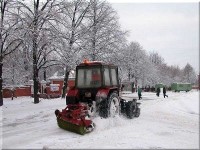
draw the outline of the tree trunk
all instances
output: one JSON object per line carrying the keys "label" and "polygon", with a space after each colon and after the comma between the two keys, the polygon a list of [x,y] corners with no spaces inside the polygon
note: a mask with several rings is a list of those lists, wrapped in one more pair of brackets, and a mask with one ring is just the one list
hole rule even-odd
{"label": "tree trunk", "polygon": [[39,103],[39,97],[38,93],[39,89],[39,85],[37,84],[39,84],[38,75],[38,70],[36,65],[34,63],[33,68],[34,71],[33,74],[34,90],[34,102],[35,104]]}
{"label": "tree trunk", "polygon": [[138,90],[137,77],[136,79],[135,77],[135,81],[136,91],[137,93]]}
{"label": "tree trunk", "polygon": [[145,78],[143,73],[142,78],[142,87],[146,86],[144,85],[145,83]]}
{"label": "tree trunk", "polygon": [[33,74],[34,90],[34,102],[35,104],[39,103],[38,88],[39,90],[38,82],[39,84],[38,75],[38,71],[39,71],[37,67],[37,58],[38,60],[37,56],[38,44],[37,42],[38,38],[38,14],[39,4],[39,0],[37,0],[34,4],[34,9],[35,11],[33,23]]}
{"label": "tree trunk", "polygon": [[96,59],[96,38],[97,26],[96,28],[97,23],[96,16],[97,15],[96,8],[97,10],[96,5],[97,5],[96,0],[94,0],[94,6],[93,10],[94,8],[93,13],[94,13],[93,20],[93,24],[94,22],[93,26],[93,30],[92,33],[93,31],[92,35],[93,33],[92,42],[92,60],[95,61]]}
{"label": "tree trunk", "polygon": [[[38,71],[39,71],[37,67],[37,45],[38,47],[37,42],[37,36],[36,32],[34,32],[33,39],[33,74],[34,90],[34,102],[35,104],[39,103],[38,90],[38,81],[39,83],[38,76]],[[34,30],[36,31],[35,27]]]}
{"label": "tree trunk", "polygon": [[131,73],[129,68],[128,73],[128,79],[130,83],[131,77]]}
{"label": "tree trunk", "polygon": [[[46,68],[44,68],[43,76],[44,80],[45,82],[46,80]],[[44,62],[46,62],[46,53],[44,57]]]}
{"label": "tree trunk", "polygon": [[43,76],[45,82],[46,80],[46,68],[43,73]]}
{"label": "tree trunk", "polygon": [[68,67],[66,67],[65,74],[63,87],[62,92],[62,98],[65,98],[66,92],[66,90],[68,86],[68,81],[70,70],[68,70]]}
{"label": "tree trunk", "polygon": [[[64,81],[62,91],[62,98],[65,98],[66,92],[68,85],[68,79],[70,71],[69,66],[66,66],[65,73]],[[75,32],[74,33],[75,29],[75,21],[76,7],[73,15],[72,26],[73,29],[71,33],[71,38],[69,42],[69,49],[71,52],[72,48],[73,44],[74,44]]]}
{"label": "tree trunk", "polygon": [[0,8],[1,17],[0,20],[1,18],[0,25],[0,106],[3,106],[3,92],[2,85],[3,79],[2,79],[3,59],[3,55],[2,57],[3,51],[3,36],[2,38],[3,32],[3,25],[4,17],[5,3],[4,1],[0,1],[0,5],[1,3]]}
{"label": "tree trunk", "polygon": [[2,81],[3,81],[2,76],[2,72],[3,64],[1,59],[0,61],[0,106],[3,106],[3,94]]}

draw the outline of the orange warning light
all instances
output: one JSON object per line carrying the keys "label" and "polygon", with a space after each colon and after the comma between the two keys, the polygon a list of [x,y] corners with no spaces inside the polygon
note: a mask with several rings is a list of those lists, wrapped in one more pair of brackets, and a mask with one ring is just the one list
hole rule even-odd
{"label": "orange warning light", "polygon": [[84,63],[87,64],[90,62],[86,59],[84,59]]}

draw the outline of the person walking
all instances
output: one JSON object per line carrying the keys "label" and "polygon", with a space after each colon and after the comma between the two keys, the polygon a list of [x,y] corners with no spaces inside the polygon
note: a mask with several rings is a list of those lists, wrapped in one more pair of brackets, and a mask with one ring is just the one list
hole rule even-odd
{"label": "person walking", "polygon": [[164,98],[169,96],[167,95],[166,94],[166,87],[164,85],[163,90],[163,94]]}
{"label": "person walking", "polygon": [[139,100],[142,99],[142,95],[141,92],[142,94],[142,89],[138,86],[138,94]]}
{"label": "person walking", "polygon": [[156,94],[159,98],[160,91],[160,88],[158,86],[156,90]]}

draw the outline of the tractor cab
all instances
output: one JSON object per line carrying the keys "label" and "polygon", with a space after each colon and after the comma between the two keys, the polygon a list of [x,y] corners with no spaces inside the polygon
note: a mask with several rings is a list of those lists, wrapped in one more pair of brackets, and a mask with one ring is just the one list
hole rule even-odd
{"label": "tractor cab", "polygon": [[[117,93],[118,96],[119,94],[119,90],[118,71],[118,67],[110,64],[102,63],[104,62],[94,61],[91,62],[87,61],[82,62],[84,63],[79,64],[76,68],[76,72],[75,87],[69,91],[66,97],[66,104],[76,103],[83,102],[92,105],[94,102],[98,104],[103,100],[104,100],[113,92]],[[101,98],[103,94],[105,98]]]}
{"label": "tractor cab", "polygon": [[114,87],[118,88],[119,84],[118,79],[118,69],[116,66],[95,61],[93,62],[84,61],[86,62],[82,63],[76,67],[76,76],[75,87],[79,89],[86,89],[97,88]]}

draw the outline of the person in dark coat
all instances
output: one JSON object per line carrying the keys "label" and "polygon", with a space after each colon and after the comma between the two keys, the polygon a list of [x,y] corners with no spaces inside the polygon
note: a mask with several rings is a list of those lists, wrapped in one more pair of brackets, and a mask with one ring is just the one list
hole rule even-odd
{"label": "person in dark coat", "polygon": [[164,98],[169,96],[167,95],[166,94],[166,87],[163,87],[163,94]]}
{"label": "person in dark coat", "polygon": [[142,89],[138,86],[138,94],[139,100],[142,99],[142,95],[141,92],[142,94]]}
{"label": "person in dark coat", "polygon": [[156,90],[156,94],[159,98],[160,91],[160,88],[158,87]]}

